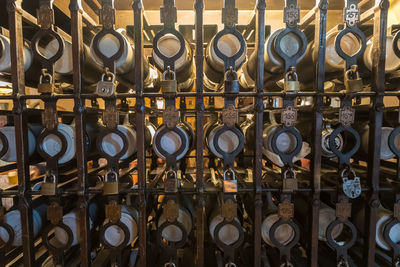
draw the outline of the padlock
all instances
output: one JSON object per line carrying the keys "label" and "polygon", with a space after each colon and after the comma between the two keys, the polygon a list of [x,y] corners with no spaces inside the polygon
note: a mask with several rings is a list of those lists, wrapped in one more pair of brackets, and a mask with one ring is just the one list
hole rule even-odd
{"label": "padlock", "polygon": [[[298,188],[298,182],[296,178],[296,172],[292,169],[288,169],[284,171],[283,188],[283,192],[287,192],[290,193],[296,191]],[[288,178],[288,175],[290,171],[291,173],[292,178]]]}
{"label": "padlock", "polygon": [[239,81],[237,80],[225,80],[224,84],[225,92],[227,93],[231,93],[236,94],[240,92],[240,88]]}
{"label": "padlock", "polygon": [[[223,175],[224,180],[223,183],[223,192],[226,193],[237,193],[238,191],[237,181],[235,177],[235,172],[231,169],[230,168],[226,170],[225,171]],[[228,178],[228,174],[230,174],[230,178]]]}
{"label": "padlock", "polygon": [[41,190],[41,195],[52,196],[56,195],[57,188],[56,187],[56,182],[55,184],[56,179],[54,175],[49,175],[47,176],[46,176],[44,181],[41,187],[40,192]]}
{"label": "padlock", "polygon": [[342,182],[343,180],[343,186],[342,184],[344,194],[348,197],[352,199],[354,199],[360,196],[361,194],[361,187],[360,178],[358,177],[356,177],[355,171],[351,169],[351,171],[353,174],[353,179],[349,179],[347,174],[345,174],[346,169],[344,169],[341,174]]}
{"label": "padlock", "polygon": [[[163,74],[163,78],[161,82],[162,93],[167,94],[175,94],[177,91],[177,84],[175,72],[172,71],[168,68]],[[172,75],[172,79],[167,79],[167,74],[170,75]]]}
{"label": "padlock", "polygon": [[[356,65],[354,65],[348,70],[347,70],[344,76],[344,83],[346,90],[347,93],[352,93],[361,92],[363,89],[363,83],[362,79],[361,79]],[[350,77],[350,74],[355,74],[356,76],[356,78],[354,78]]]}
{"label": "padlock", "polygon": [[97,83],[96,92],[99,96],[110,96],[114,94],[116,86],[115,78],[115,74],[111,72],[107,73],[107,74],[110,78],[111,76],[111,80],[105,80],[106,76],[106,74],[103,74],[100,81]]}
{"label": "padlock", "polygon": [[[56,88],[55,87],[55,83],[54,85],[52,77],[49,73],[43,72],[43,73],[40,77],[38,87],[38,92],[41,93],[54,93]],[[43,83],[43,79],[44,77],[48,77],[48,83]]]}
{"label": "padlock", "polygon": [[177,175],[176,171],[172,170],[170,170],[166,172],[166,177],[164,183],[164,191],[168,193],[176,193],[178,190],[178,184]]}
{"label": "padlock", "polygon": [[106,195],[113,195],[118,194],[119,190],[119,186],[117,173],[114,171],[110,171],[105,175],[105,179],[103,189],[103,194]]}
{"label": "padlock", "polygon": [[228,93],[235,94],[236,94],[240,92],[240,87],[238,79],[237,72],[232,69],[234,68],[230,67],[225,73],[224,78],[224,88],[225,94],[230,94]]}
{"label": "padlock", "polygon": [[[299,83],[297,74],[294,70],[294,68],[292,68],[285,74],[284,85],[284,91],[287,92],[298,92],[300,89],[300,83]],[[292,77],[289,77],[290,76]]]}

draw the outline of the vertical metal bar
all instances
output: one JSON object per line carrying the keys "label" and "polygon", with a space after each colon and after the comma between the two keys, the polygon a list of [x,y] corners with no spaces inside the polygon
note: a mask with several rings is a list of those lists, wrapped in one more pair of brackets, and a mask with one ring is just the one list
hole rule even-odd
{"label": "vertical metal bar", "polygon": [[204,114],[203,91],[203,51],[204,53],[203,46],[204,35],[203,28],[203,20],[204,0],[196,0],[194,5],[195,11],[195,23],[196,45],[195,59],[196,69],[196,108],[197,112],[196,117],[196,185],[198,194],[197,195],[196,222],[196,266],[200,267],[204,266],[204,240],[205,218],[204,184],[203,179],[203,149],[204,145],[203,140]]}
{"label": "vertical metal bar", "polygon": [[15,128],[15,136],[17,152],[17,162],[19,193],[19,209],[21,213],[23,250],[24,266],[34,266],[35,255],[34,250],[33,223],[31,201],[31,196],[27,193],[30,189],[29,160],[26,116],[24,113],[26,107],[25,102],[18,97],[25,94],[25,80],[24,71],[23,48],[22,19],[22,0],[7,0],[7,8],[9,20],[9,28],[11,48],[11,68],[13,91],[13,109]]}
{"label": "vertical metal bar", "polygon": [[257,56],[256,71],[256,95],[254,100],[255,108],[255,148],[254,169],[255,177],[254,181],[255,193],[254,229],[254,267],[261,266],[261,234],[262,212],[262,157],[263,159],[262,153],[263,117],[263,113],[264,109],[262,92],[263,94],[264,76],[264,51],[265,29],[265,18],[266,0],[258,0],[256,6],[256,32],[255,39]]}
{"label": "vertical metal bar", "polygon": [[134,0],[132,5],[134,13],[134,33],[135,55],[135,66],[136,98],[136,120],[137,142],[137,159],[139,198],[139,254],[139,266],[146,267],[146,227],[147,223],[146,208],[145,190],[146,186],[146,164],[144,140],[144,132],[145,122],[143,90],[143,56],[144,52],[143,43],[143,4],[141,0]]}
{"label": "vertical metal bar", "polygon": [[[324,104],[322,95],[316,95],[314,99],[313,116],[312,152],[313,150],[311,168],[312,178],[311,182],[313,191],[312,196],[311,222],[309,230],[311,234],[308,246],[309,255],[309,266],[318,266],[318,251],[319,219],[320,197],[321,154],[321,147],[323,124],[323,110]],[[328,0],[317,0],[316,3],[317,7],[315,17],[315,35],[314,39],[315,45],[314,54],[314,58],[318,59],[315,70],[316,77],[314,87],[315,91],[322,94],[324,91],[325,72],[326,30],[327,18]]]}
{"label": "vertical metal bar", "polygon": [[80,243],[81,249],[81,257],[80,266],[90,266],[91,262],[90,257],[91,246],[90,241],[90,229],[88,203],[88,187],[87,162],[87,158],[85,146],[85,134],[84,109],[84,99],[81,98],[82,88],[82,71],[83,47],[82,16],[83,12],[81,0],[71,0],[69,7],[71,14],[71,34],[72,40],[73,68],[74,72],[73,74],[74,96],[75,130],[76,137],[75,139],[77,166],[78,183],[80,192],[80,199],[79,214],[82,225],[80,228],[80,233],[81,239]]}
{"label": "vertical metal bar", "polygon": [[364,249],[364,266],[374,266],[376,243],[376,231],[377,213],[379,205],[379,177],[380,163],[381,135],[384,105],[383,100],[383,96],[385,89],[385,72],[386,50],[387,24],[387,19],[389,4],[389,0],[380,0],[376,2],[374,22],[373,47],[373,69],[372,71],[373,77],[371,86],[376,95],[372,97],[369,119],[370,134],[369,137],[369,150],[367,179],[370,189],[367,200],[365,227],[367,240]]}

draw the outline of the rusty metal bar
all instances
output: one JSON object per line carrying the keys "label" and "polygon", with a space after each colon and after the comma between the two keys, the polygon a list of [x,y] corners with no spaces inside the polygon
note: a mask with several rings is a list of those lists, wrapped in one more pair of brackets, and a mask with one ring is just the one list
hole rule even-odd
{"label": "rusty metal bar", "polygon": [[196,46],[195,54],[196,74],[196,112],[197,110],[196,120],[196,185],[198,193],[197,196],[196,219],[195,224],[196,222],[196,266],[200,267],[204,266],[204,242],[205,220],[205,208],[204,191],[203,170],[204,166],[203,155],[204,144],[203,140],[204,130],[203,132],[204,124],[204,114],[203,91],[203,64],[204,56],[203,43],[204,37],[203,20],[204,0],[195,0],[194,6],[195,12],[195,24]]}
{"label": "rusty metal bar", "polygon": [[365,227],[367,240],[364,240],[365,244],[364,249],[364,266],[374,266],[375,262],[376,238],[376,228],[379,203],[379,181],[380,157],[381,143],[381,136],[384,106],[382,93],[385,91],[385,73],[386,51],[387,23],[389,4],[389,0],[378,0],[374,9],[374,24],[373,45],[374,49],[373,66],[373,77],[371,86],[373,91],[377,93],[372,99],[369,120],[370,129],[369,142],[368,174],[367,177],[369,186],[371,190],[368,193],[365,216]]}
{"label": "rusty metal bar", "polygon": [[76,137],[75,140],[78,175],[78,183],[80,194],[80,199],[79,212],[81,227],[79,228],[81,237],[80,244],[81,249],[80,258],[81,256],[80,265],[83,266],[90,266],[91,262],[90,251],[91,253],[90,228],[88,202],[88,179],[87,158],[85,146],[86,142],[84,113],[85,109],[85,100],[81,98],[82,88],[82,78],[83,46],[83,35],[82,28],[83,12],[81,0],[71,0],[69,7],[71,14],[71,32],[72,42],[73,64],[73,78],[74,92],[75,132]]}
{"label": "rusty metal bar", "polygon": [[11,47],[11,66],[13,90],[13,109],[15,128],[15,136],[17,151],[17,162],[19,193],[19,209],[21,213],[22,229],[22,235],[24,262],[24,266],[35,266],[34,240],[33,233],[33,222],[31,202],[32,198],[27,192],[30,191],[29,156],[28,147],[27,124],[25,110],[26,106],[24,101],[18,97],[25,94],[25,79],[24,72],[23,49],[22,22],[22,0],[7,0],[7,8],[9,20],[9,28]]}
{"label": "rusty metal bar", "polygon": [[147,228],[146,205],[146,197],[145,193],[146,185],[146,163],[144,138],[145,116],[144,109],[145,105],[143,95],[143,90],[144,86],[143,81],[143,55],[144,51],[143,44],[143,16],[144,8],[141,0],[134,0],[132,6],[134,14],[134,22],[135,32],[134,36],[135,52],[135,62],[136,66],[135,70],[136,92],[136,121],[137,143],[137,161],[138,176],[139,198],[139,266],[146,267],[146,258],[147,254],[146,249],[146,236]]}
{"label": "rusty metal bar", "polygon": [[[312,176],[311,183],[313,191],[312,196],[311,222],[308,229],[312,235],[309,235],[310,239],[308,246],[309,258],[309,265],[314,267],[318,266],[318,253],[319,231],[319,218],[321,179],[321,148],[323,124],[323,111],[324,105],[323,96],[319,95],[314,97],[313,114],[313,124],[312,145],[311,172]],[[316,0],[315,25],[315,32],[314,36],[315,48],[314,50],[315,56],[318,60],[315,69],[316,80],[315,78],[314,89],[319,93],[324,93],[325,71],[326,32],[328,0]]]}
{"label": "rusty metal bar", "polygon": [[262,199],[262,163],[263,153],[262,149],[263,137],[263,113],[264,109],[263,102],[263,96],[262,96],[264,84],[264,59],[265,21],[266,0],[258,0],[256,4],[256,16],[255,21],[256,27],[255,34],[257,58],[256,69],[256,95],[254,99],[255,111],[255,146],[254,171],[255,175],[254,184],[255,191],[254,202],[254,232],[254,266],[261,266],[261,238],[262,208],[263,204]]}

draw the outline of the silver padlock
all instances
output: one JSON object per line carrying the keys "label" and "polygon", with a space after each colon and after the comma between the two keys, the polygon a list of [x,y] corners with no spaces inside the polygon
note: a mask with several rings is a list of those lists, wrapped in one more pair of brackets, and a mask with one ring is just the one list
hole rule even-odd
{"label": "silver padlock", "polygon": [[[223,183],[223,192],[226,193],[234,193],[238,192],[238,188],[237,183],[235,172],[230,168],[226,170],[225,171],[223,175],[224,180]],[[230,174],[230,176],[228,179],[228,174]]]}
{"label": "silver padlock", "polygon": [[111,72],[109,72],[108,74],[107,72],[107,76],[111,77],[111,80],[105,80],[106,76],[106,74],[104,74],[102,75],[101,79],[102,80],[97,83],[96,92],[99,96],[110,96],[114,94],[115,92],[116,87],[115,74]]}
{"label": "silver padlock", "polygon": [[41,186],[41,190],[40,188],[41,195],[49,196],[53,196],[56,195],[57,188],[56,187],[56,179],[55,175],[51,174],[52,175],[47,175],[44,179],[43,183]]}
{"label": "silver padlock", "polygon": [[300,82],[299,84],[297,73],[295,72],[293,67],[291,67],[289,71],[285,74],[284,85],[284,91],[287,92],[298,92],[300,89]]}
{"label": "silver padlock", "polygon": [[119,189],[118,176],[116,172],[114,171],[110,171],[105,175],[105,179],[103,189],[103,194],[106,195],[114,195],[119,193]]}
{"label": "silver padlock", "polygon": [[355,171],[351,169],[350,171],[353,173],[353,179],[349,179],[348,177],[348,173],[344,173],[348,170],[344,169],[341,173],[341,177],[343,182],[343,186],[342,184],[344,194],[348,197],[352,199],[354,199],[360,196],[361,194],[362,189],[361,188],[360,178],[356,176]]}
{"label": "silver padlock", "polygon": [[[361,92],[363,89],[363,82],[359,74],[357,65],[353,65],[349,70],[347,70],[344,76],[344,83],[346,90],[347,93],[352,93]],[[350,77],[351,74],[355,74],[355,78]]]}

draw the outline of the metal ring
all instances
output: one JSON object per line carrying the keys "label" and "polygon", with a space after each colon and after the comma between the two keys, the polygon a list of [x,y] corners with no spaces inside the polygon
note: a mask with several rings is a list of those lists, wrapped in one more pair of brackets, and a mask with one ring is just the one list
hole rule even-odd
{"label": "metal ring", "polygon": [[[103,61],[104,65],[108,65],[107,62],[114,62],[119,59],[122,55],[125,48],[125,41],[123,36],[114,29],[113,28],[109,29],[107,29],[103,28],[100,32],[95,35],[93,39],[93,45],[92,45],[95,55]],[[118,51],[114,54],[112,56],[108,57],[101,52],[99,48],[99,44],[103,37],[107,35],[108,34],[109,34],[117,38],[117,39],[119,43],[119,47]]]}
{"label": "metal ring", "polygon": [[[341,125],[337,128],[330,134],[329,139],[329,146],[331,150],[339,159],[340,160],[345,163],[349,162],[351,157],[357,152],[360,146],[360,137],[357,131],[351,127],[345,127]],[[350,151],[346,153],[342,153],[336,146],[335,138],[341,133],[346,131],[352,134],[356,140],[356,142],[354,146]]]}
{"label": "metal ring", "polygon": [[[63,54],[65,47],[64,41],[62,37],[50,27],[50,28],[46,29],[42,29],[37,32],[36,33],[33,37],[31,43],[32,50],[35,57],[41,62],[46,64],[53,64],[59,59],[60,59]],[[48,35],[52,37],[57,40],[58,44],[58,49],[56,53],[51,57],[49,58],[44,57],[39,51],[39,42],[45,35]]]}
{"label": "metal ring", "polygon": [[[336,250],[347,250],[354,245],[355,242],[357,238],[357,231],[353,223],[352,224],[349,220],[341,221],[337,219],[336,220],[330,223],[326,230],[325,234],[329,245]],[[332,235],[333,229],[334,231],[335,226],[340,225],[338,224],[342,224],[348,226],[351,231],[351,239],[343,245],[339,245],[334,239]]]}
{"label": "metal ring", "polygon": [[[59,160],[65,153],[67,149],[68,144],[66,139],[64,135],[56,129],[50,130],[46,129],[39,135],[37,143],[37,150],[38,152],[44,159],[49,160]],[[56,155],[52,156],[45,152],[43,147],[44,143],[44,139],[50,135],[54,135],[60,139],[61,141],[61,149]]]}
{"label": "metal ring", "polygon": [[[278,55],[286,61],[284,62],[292,61],[293,63],[288,64],[290,65],[295,65],[296,61],[305,53],[307,46],[307,40],[303,32],[300,31],[297,27],[291,28],[287,27],[285,30],[281,31],[275,39],[274,42],[275,49]],[[284,36],[285,36],[290,33],[292,33],[296,35],[300,38],[301,42],[301,47],[296,54],[290,56],[284,52],[281,48],[280,44]]]}
{"label": "metal ring", "polygon": [[[213,140],[213,144],[215,149],[222,157],[224,159],[230,158],[233,161],[234,158],[243,150],[244,146],[244,135],[240,128],[235,125],[234,127],[230,128],[228,128],[225,123],[219,130],[217,130],[214,136]],[[229,153],[223,151],[218,142],[219,137],[226,131],[231,131],[235,134],[236,134],[239,139],[239,143],[237,148],[233,151]]]}
{"label": "metal ring", "polygon": [[[225,218],[223,221],[217,224],[214,230],[213,235],[214,240],[218,247],[219,247],[224,251],[226,251],[230,249],[235,249],[239,248],[242,244],[244,240],[244,233],[242,228],[240,224],[234,219],[231,221],[227,221]],[[239,237],[237,241],[230,245],[228,245],[222,242],[219,237],[219,232],[223,226],[227,226],[225,225],[232,225],[237,228],[237,229],[239,233]]]}
{"label": "metal ring", "polygon": [[3,146],[0,152],[0,158],[2,158],[8,151],[9,144],[8,141],[7,137],[5,136],[3,132],[0,131],[0,141],[1,141]]}
{"label": "metal ring", "polygon": [[172,222],[170,222],[167,220],[164,222],[158,227],[157,232],[157,240],[160,246],[161,246],[167,249],[171,249],[173,247],[171,246],[170,246],[164,242],[163,241],[162,233],[165,228],[172,225],[177,227],[181,230],[182,234],[182,239],[178,242],[169,242],[174,244],[173,248],[177,248],[176,249],[183,247],[186,243],[188,236],[188,234],[183,224],[176,220]]}
{"label": "metal ring", "polygon": [[[280,156],[281,159],[284,164],[290,164],[295,156],[299,154],[302,148],[302,137],[299,131],[294,126],[286,127],[282,126],[284,125],[280,125],[278,129],[275,132],[273,136],[271,141],[271,145],[273,152]],[[277,146],[277,141],[278,137],[283,133],[288,133],[292,134],[295,138],[297,143],[295,148],[288,153],[285,152],[280,150]]]}
{"label": "metal ring", "polygon": [[[289,249],[293,247],[297,244],[300,239],[300,231],[298,225],[291,219],[286,221],[281,218],[279,220],[274,223],[271,227],[269,231],[269,237],[272,243],[278,248],[284,248],[282,247],[289,248]],[[276,240],[275,236],[276,230],[277,232],[278,227],[285,224],[290,226],[294,232],[294,236],[293,238],[288,244],[284,245],[277,240]]]}
{"label": "metal ring", "polygon": [[[228,27],[230,28],[225,28],[221,31],[216,34],[214,38],[213,45],[214,50],[216,55],[225,62],[230,61],[231,61],[231,63],[235,69],[239,68],[239,66],[235,66],[235,61],[242,56],[245,50],[246,44],[243,36],[237,29],[233,27]],[[221,37],[227,34],[231,34],[233,35],[239,40],[240,44],[240,48],[238,52],[232,56],[230,57],[226,56],[218,47],[218,42]]]}
{"label": "metal ring", "polygon": [[[124,134],[119,130],[117,128],[113,129],[104,128],[100,133],[96,140],[96,144],[100,154],[101,155],[106,158],[110,159],[119,160],[126,152],[128,148],[128,140]],[[118,135],[121,139],[123,144],[121,151],[116,154],[117,155],[112,156],[105,152],[102,146],[103,139],[110,134],[114,134]]]}
{"label": "metal ring", "polygon": [[[365,51],[366,47],[366,38],[364,34],[360,29],[356,27],[352,27],[352,28],[347,27],[341,31],[340,32],[336,37],[335,40],[335,49],[339,56],[345,60],[345,61],[349,61],[350,60],[354,61],[354,64],[350,64],[352,65],[356,64],[356,59]],[[341,47],[340,42],[341,44],[341,40],[347,33],[351,33],[358,37],[361,42],[361,46],[359,50],[353,55],[349,55],[344,52]]]}
{"label": "metal ring", "polygon": [[[46,227],[43,231],[42,236],[42,240],[43,242],[49,250],[55,254],[60,252],[60,250],[63,251],[67,250],[71,247],[73,240],[73,234],[71,229],[65,224],[61,221],[59,223],[55,225],[51,224]],[[59,227],[65,231],[68,237],[68,239],[67,243],[60,246],[55,246],[50,242],[49,237],[49,232],[56,227]]]}
{"label": "metal ring", "polygon": [[[124,224],[119,220],[115,223],[109,222],[100,227],[99,235],[102,243],[106,248],[113,250],[120,250],[126,247],[129,240],[130,235],[129,230],[125,224]],[[118,227],[123,231],[124,235],[124,239],[122,243],[120,245],[116,246],[111,245],[105,238],[105,232],[109,227],[113,227],[111,226],[116,226]]]}
{"label": "metal ring", "polygon": [[172,262],[168,262],[164,264],[164,267],[176,267],[176,264],[175,263],[171,261]]}
{"label": "metal ring", "polygon": [[384,227],[383,236],[386,243],[395,251],[399,251],[400,249],[400,245],[397,243],[393,242],[393,241],[390,237],[390,232],[393,227],[397,224],[399,224],[399,223],[398,219],[394,218],[392,218]]}
{"label": "metal ring", "polygon": [[399,31],[395,34],[392,45],[393,46],[393,50],[396,56],[400,58],[400,49],[398,43],[398,42],[400,38],[400,31]]}
{"label": "metal ring", "polygon": [[227,262],[229,263],[225,264],[225,267],[236,267],[236,264],[232,262]]}
{"label": "metal ring", "polygon": [[0,248],[4,248],[9,247],[11,246],[13,242],[15,237],[15,233],[13,228],[8,224],[4,222],[1,222],[0,225],[0,227],[4,228],[6,231],[9,237],[7,242],[2,242],[4,243]]}
{"label": "metal ring", "polygon": [[[170,157],[174,157],[176,159],[179,155],[183,153],[188,142],[183,132],[184,131],[181,127],[177,126],[171,129],[165,126],[167,125],[163,125],[159,128],[163,128],[157,133],[156,132],[155,144],[157,147],[159,153],[166,158]],[[173,132],[177,134],[181,140],[181,145],[178,150],[171,154],[162,148],[161,143],[161,139],[163,135],[168,132]]]}
{"label": "metal ring", "polygon": [[[393,130],[389,136],[388,143],[389,147],[394,154],[399,158],[400,158],[400,150],[396,147],[395,143],[395,139],[400,133],[400,125]],[[399,36],[400,38],[400,35]]]}
{"label": "metal ring", "polygon": [[[186,44],[185,45],[185,40],[181,33],[174,29],[168,28],[164,28],[164,29],[158,32],[155,36],[153,40],[153,50],[156,55],[164,62],[164,69],[168,66],[170,66],[174,71],[175,67],[175,61],[177,61],[183,54],[185,50]],[[161,53],[161,52],[158,47],[158,42],[160,38],[167,34],[171,34],[175,36],[179,40],[180,44],[180,48],[178,52],[173,56],[172,57],[168,57]]]}

